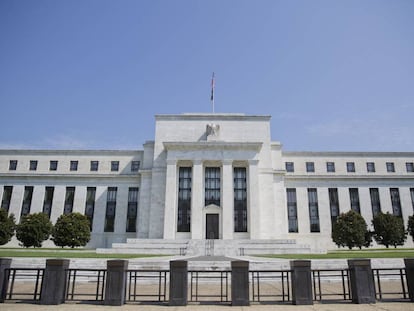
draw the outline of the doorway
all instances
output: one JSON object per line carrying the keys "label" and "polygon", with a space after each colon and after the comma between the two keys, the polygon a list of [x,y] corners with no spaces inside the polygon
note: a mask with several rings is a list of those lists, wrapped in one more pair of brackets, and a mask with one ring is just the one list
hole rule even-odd
{"label": "doorway", "polygon": [[219,239],[219,214],[206,214],[206,239]]}

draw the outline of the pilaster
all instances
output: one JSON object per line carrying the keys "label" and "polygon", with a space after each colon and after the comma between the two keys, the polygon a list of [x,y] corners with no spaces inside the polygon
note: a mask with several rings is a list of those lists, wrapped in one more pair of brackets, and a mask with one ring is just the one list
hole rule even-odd
{"label": "pilaster", "polygon": [[234,208],[233,177],[232,167],[233,161],[231,160],[223,160],[222,165],[222,172],[223,176],[222,187],[222,239],[232,239],[234,230]]}
{"label": "pilaster", "polygon": [[203,194],[203,165],[202,160],[193,160],[192,179],[191,202],[191,239],[203,239],[203,213],[202,213],[204,205]]}
{"label": "pilaster", "polygon": [[248,190],[249,188],[248,197],[248,213],[249,217],[248,230],[250,233],[250,239],[260,239],[260,219],[261,215],[260,211],[259,192],[258,166],[258,160],[249,160],[248,177]]}
{"label": "pilaster", "polygon": [[174,239],[176,230],[177,206],[177,161],[175,160],[167,159],[166,182],[165,202],[164,219],[164,239]]}

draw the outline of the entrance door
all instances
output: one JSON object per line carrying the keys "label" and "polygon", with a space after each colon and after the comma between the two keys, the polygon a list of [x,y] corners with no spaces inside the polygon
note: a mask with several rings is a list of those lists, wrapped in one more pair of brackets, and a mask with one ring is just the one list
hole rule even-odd
{"label": "entrance door", "polygon": [[219,214],[206,214],[206,239],[218,239],[219,237]]}

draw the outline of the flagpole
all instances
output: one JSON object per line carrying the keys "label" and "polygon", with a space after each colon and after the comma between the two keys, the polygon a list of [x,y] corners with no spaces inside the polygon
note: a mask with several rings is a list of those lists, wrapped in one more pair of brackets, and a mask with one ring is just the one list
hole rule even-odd
{"label": "flagpole", "polygon": [[215,113],[215,101],[214,96],[215,80],[215,76],[214,71],[212,75],[211,86],[211,98],[212,108],[212,112]]}

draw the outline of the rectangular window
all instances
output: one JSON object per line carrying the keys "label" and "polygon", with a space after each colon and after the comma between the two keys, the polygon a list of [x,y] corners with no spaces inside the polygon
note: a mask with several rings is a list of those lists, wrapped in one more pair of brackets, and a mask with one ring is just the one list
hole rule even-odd
{"label": "rectangular window", "polygon": [[406,164],[406,168],[407,172],[411,173],[414,172],[414,163],[412,162],[407,162]]}
{"label": "rectangular window", "polygon": [[190,232],[191,222],[191,207],[192,173],[192,167],[180,167],[179,170],[178,202],[177,229],[178,232]]}
{"label": "rectangular window", "polygon": [[338,189],[336,188],[330,188],[328,189],[329,195],[330,207],[331,221],[331,225],[332,225],[336,222],[337,218],[339,215],[339,208]]}
{"label": "rectangular window", "polygon": [[116,210],[116,209],[117,187],[108,187],[107,196],[107,202],[105,218],[104,232],[114,232],[114,225]]}
{"label": "rectangular window", "polygon": [[306,171],[309,172],[315,172],[314,163],[315,162],[306,162]]}
{"label": "rectangular window", "polygon": [[52,205],[54,193],[54,187],[45,187],[45,193],[43,205],[43,213],[47,215],[50,220]]}
{"label": "rectangular window", "polygon": [[286,162],[285,164],[285,168],[287,172],[294,172],[294,162]]}
{"label": "rectangular window", "polygon": [[247,212],[247,187],[246,172],[246,168],[242,167],[243,168],[237,167],[239,168],[234,168],[233,172],[234,192],[234,232],[247,232],[248,227]]}
{"label": "rectangular window", "polygon": [[326,163],[327,167],[327,172],[335,172],[335,163],[333,162],[328,162]]}
{"label": "rectangular window", "polygon": [[414,188],[410,188],[411,202],[412,202],[413,212],[414,210]]}
{"label": "rectangular window", "polygon": [[131,164],[131,172],[138,172],[140,167],[140,161],[132,161]]}
{"label": "rectangular window", "polygon": [[308,191],[309,212],[310,220],[310,232],[320,232],[319,217],[318,204],[317,189],[315,188],[309,188]]}
{"label": "rectangular window", "polygon": [[393,213],[394,216],[402,217],[402,213],[400,200],[399,189],[397,188],[390,188],[390,193],[392,205]]}
{"label": "rectangular window", "polygon": [[4,186],[3,196],[1,204],[1,208],[5,209],[7,212],[9,211],[12,194],[13,190],[13,186]]}
{"label": "rectangular window", "polygon": [[32,199],[33,191],[33,186],[26,186],[24,192],[22,207],[21,212],[21,216],[24,216],[30,213]]}
{"label": "rectangular window", "polygon": [[387,172],[395,172],[395,167],[393,162],[387,162],[386,165]]}
{"label": "rectangular window", "polygon": [[88,219],[90,224],[90,231],[92,231],[93,225],[94,209],[95,205],[96,187],[87,187],[87,191],[85,209],[85,215]]}
{"label": "rectangular window", "polygon": [[286,188],[287,198],[288,219],[288,226],[289,232],[298,232],[298,228],[297,207],[297,202],[296,189],[294,188],[288,188],[287,190]]}
{"label": "rectangular window", "polygon": [[36,160],[32,160],[30,161],[29,170],[34,171],[38,170],[37,169],[38,161]]}
{"label": "rectangular window", "polygon": [[91,161],[90,164],[90,171],[98,171],[99,161]]}
{"label": "rectangular window", "polygon": [[370,194],[371,202],[373,217],[374,217],[380,213],[381,213],[381,208],[380,201],[379,192],[378,188],[370,188]]}
{"label": "rectangular window", "polygon": [[13,171],[17,169],[17,160],[10,160],[9,165],[9,170],[13,170]]}
{"label": "rectangular window", "polygon": [[119,169],[119,161],[111,161],[111,171],[118,171]]}
{"label": "rectangular window", "polygon": [[205,206],[212,204],[214,204],[218,206],[220,206],[220,194],[221,190],[220,179],[220,168],[218,167],[206,167],[205,170]]}
{"label": "rectangular window", "polygon": [[355,172],[355,163],[353,162],[347,162],[346,164],[347,168],[347,172]]}
{"label": "rectangular window", "polygon": [[349,188],[350,198],[351,210],[356,211],[354,212],[360,213],[360,205],[358,188]]}
{"label": "rectangular window", "polygon": [[367,172],[375,172],[375,163],[373,162],[367,162]]}
{"label": "rectangular window", "polygon": [[63,213],[65,214],[69,214],[72,213],[73,209],[74,199],[75,191],[75,187],[66,187],[66,194],[65,198],[64,209]]}
{"label": "rectangular window", "polygon": [[127,219],[126,232],[136,232],[137,211],[138,209],[138,193],[139,189],[135,187],[133,188],[129,188],[128,198],[128,202]]}
{"label": "rectangular window", "polygon": [[77,171],[78,169],[78,161],[70,161],[70,171]]}
{"label": "rectangular window", "polygon": [[50,160],[50,165],[49,170],[52,171],[56,171],[58,166],[58,161],[54,160],[52,160],[51,162]]}

